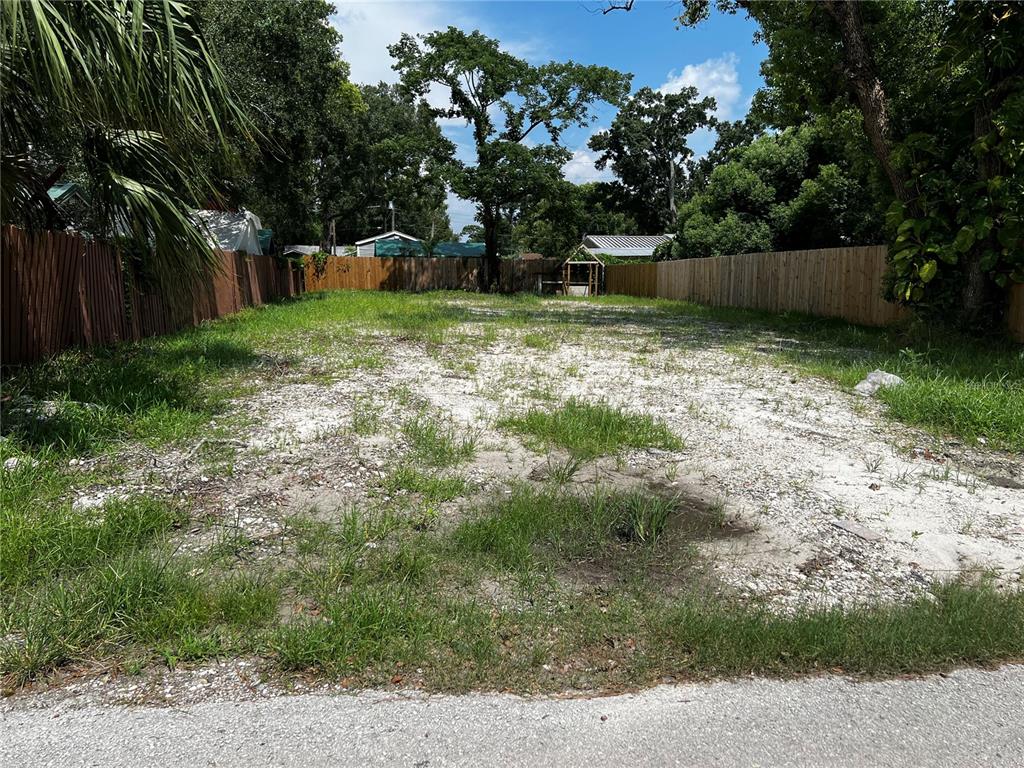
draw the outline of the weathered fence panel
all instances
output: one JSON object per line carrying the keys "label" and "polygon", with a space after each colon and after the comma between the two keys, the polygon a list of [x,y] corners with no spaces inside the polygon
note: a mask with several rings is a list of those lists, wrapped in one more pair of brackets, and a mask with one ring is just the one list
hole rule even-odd
{"label": "weathered fence panel", "polygon": [[794,311],[816,315],[838,317],[865,325],[886,325],[907,315],[905,310],[882,299],[882,278],[885,267],[886,246],[870,246],[800,251],[744,254],[644,264],[615,265],[607,267],[607,291],[613,293],[684,300],[715,306],[733,306],[777,312]]}
{"label": "weathered fence panel", "polygon": [[610,265],[606,267],[605,276],[605,289],[607,293],[622,294],[653,298],[657,296],[657,265],[653,263],[646,263],[642,264],[626,264]]}
{"label": "weathered fence panel", "polygon": [[[420,292],[434,290],[478,290],[482,260],[478,258],[376,257],[329,257],[319,265],[308,257],[305,264],[305,283],[307,291],[336,290],[375,290]],[[502,290],[511,292],[536,290],[539,276],[553,274],[562,262],[556,259],[506,260],[501,262],[500,283]]]}
{"label": "weathered fence panel", "polygon": [[130,274],[124,273],[119,255],[111,245],[66,232],[28,232],[6,225],[0,233],[0,359],[5,364],[30,362],[72,347],[88,347],[168,333],[275,299],[302,293],[302,273],[268,256],[251,257],[241,253],[219,251],[220,265],[216,271],[173,297],[143,291]]}

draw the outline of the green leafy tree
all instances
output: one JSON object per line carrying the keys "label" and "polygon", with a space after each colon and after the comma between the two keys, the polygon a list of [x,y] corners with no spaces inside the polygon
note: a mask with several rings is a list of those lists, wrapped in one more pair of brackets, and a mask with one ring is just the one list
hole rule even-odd
{"label": "green leafy tree", "polygon": [[[871,154],[893,204],[890,215],[892,297],[944,317],[956,316],[961,326],[991,328],[1004,305],[997,287],[1024,279],[1021,149],[1024,133],[1024,8],[1013,2],[856,2],[833,0],[822,2],[776,3],[757,0],[718,0],[714,5],[725,12],[744,10],[759,23],[758,37],[766,43],[770,54],[761,68],[768,88],[760,103],[776,125],[793,125],[811,115],[835,114],[853,104],[859,111]],[[685,25],[697,24],[711,13],[710,0],[683,0],[680,21]]]}
{"label": "green leafy tree", "polygon": [[477,224],[468,224],[461,229],[460,238],[464,238],[466,242],[473,243],[480,243],[484,242],[484,232],[482,227]]}
{"label": "green leafy tree", "polygon": [[673,258],[697,257],[774,250],[802,249],[874,242],[882,222],[884,203],[879,203],[869,179],[857,174],[861,166],[844,156],[843,122],[824,120],[758,138],[746,146],[731,149],[728,161],[715,166],[702,190],[681,206],[677,234],[670,250]]}
{"label": "green leafy tree", "polygon": [[212,56],[190,7],[177,3],[150,3],[140,0],[76,3],[39,0],[31,3],[10,2],[0,5],[0,88],[3,94],[0,117],[3,145],[0,161],[0,213],[5,223],[51,227],[58,222],[45,190],[62,176],[82,181],[90,196],[88,231],[103,238],[127,240],[150,274],[172,285],[188,284],[181,277],[198,274],[212,265],[212,252],[189,212],[196,201],[217,195],[217,184],[208,172],[207,157],[227,151],[226,124],[245,140],[251,135],[251,126]]}
{"label": "green leafy tree", "polygon": [[763,126],[756,120],[749,117],[741,120],[731,121],[715,120],[714,125],[716,140],[712,148],[702,158],[688,161],[687,166],[688,185],[686,190],[691,196],[705,187],[714,168],[730,159],[733,150],[747,146],[763,132]]}
{"label": "green leafy tree", "polygon": [[[452,160],[448,170],[454,192],[477,203],[479,220],[484,229],[486,253],[483,279],[488,286],[497,279],[500,254],[499,232],[506,231],[510,209],[519,207],[519,195],[547,187],[558,176],[552,173],[568,156],[558,144],[561,133],[571,125],[587,126],[594,118],[592,109],[595,102],[621,103],[628,91],[630,77],[605,67],[553,62],[537,67],[500,49],[498,42],[477,32],[468,33],[451,27],[415,38],[407,34],[389,48],[405,89],[422,96],[433,86],[448,92],[449,104],[434,110],[436,116],[465,119],[472,128],[476,152],[475,165]],[[551,142],[527,147],[522,142],[540,137],[539,128]]]}
{"label": "green leafy tree", "polygon": [[538,252],[547,257],[566,257],[578,246],[586,234],[635,234],[637,230],[636,222],[627,214],[620,211],[607,210],[602,203],[602,191],[597,183],[576,185],[564,180],[558,180],[548,192],[533,205],[524,210],[516,222],[514,238],[518,250]]}
{"label": "green leafy tree", "polygon": [[446,240],[453,238],[447,214],[444,169],[453,156],[454,146],[444,137],[427,103],[401,91],[397,86],[382,83],[375,86],[364,86],[360,89],[362,108],[354,111],[338,127],[327,135],[319,175],[319,187],[324,206],[335,221],[338,241],[352,242],[390,227],[389,203],[394,205],[396,228],[422,239]]}
{"label": "green leafy tree", "polygon": [[277,243],[320,242],[324,216],[320,169],[330,148],[326,141],[356,111],[362,109],[359,92],[348,80],[348,65],[340,59],[337,49],[342,38],[329,21],[335,7],[324,0],[206,0],[197,5],[208,42],[234,92],[254,116],[262,138],[258,143],[241,147],[239,164],[222,170],[234,204],[244,204],[259,214],[264,222],[274,228]]}
{"label": "green leafy tree", "polygon": [[678,188],[685,178],[687,163],[694,153],[686,144],[687,137],[697,129],[714,124],[711,115],[716,106],[714,98],[698,99],[698,90],[692,87],[684,87],[676,94],[662,94],[644,86],[637,92],[617,115],[609,130],[595,134],[588,143],[591,149],[601,153],[596,163],[597,169],[603,169],[611,163],[615,174],[633,194],[658,206],[658,217],[665,227],[674,225],[677,214],[676,197]]}

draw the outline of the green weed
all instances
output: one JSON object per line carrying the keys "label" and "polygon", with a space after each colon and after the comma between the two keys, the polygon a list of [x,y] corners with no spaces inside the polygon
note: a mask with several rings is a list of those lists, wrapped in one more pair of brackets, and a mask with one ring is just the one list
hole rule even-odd
{"label": "green weed", "polygon": [[625,448],[653,447],[668,450],[681,450],[684,444],[661,422],[646,414],[629,413],[613,407],[603,402],[591,403],[572,398],[564,403],[551,409],[533,409],[522,415],[505,417],[498,420],[497,427],[530,437],[541,447],[559,446],[568,450],[576,457],[586,459],[617,453]]}

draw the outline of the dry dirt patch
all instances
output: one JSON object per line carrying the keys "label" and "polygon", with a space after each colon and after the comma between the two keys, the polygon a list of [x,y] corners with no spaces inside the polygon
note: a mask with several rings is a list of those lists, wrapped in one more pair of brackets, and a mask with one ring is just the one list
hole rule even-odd
{"label": "dry dirt patch", "polygon": [[[721,537],[699,543],[719,580],[744,594],[762,596],[781,607],[908,598],[932,581],[971,572],[993,572],[1005,584],[1019,583],[1024,562],[1024,494],[1019,487],[1023,463],[1017,458],[937,445],[933,438],[883,419],[878,407],[829,383],[796,375],[772,364],[763,352],[726,350],[717,327],[690,320],[668,323],[647,310],[563,302],[541,303],[535,328],[502,324],[502,313],[467,299],[470,320],[446,334],[457,342],[439,345],[367,333],[362,343],[384,361],[380,368],[349,370],[331,381],[303,381],[301,372],[272,381],[234,405],[250,424],[239,435],[230,473],[214,477],[184,452],[156,461],[171,493],[192,495],[209,520],[233,526],[250,539],[256,554],[272,555],[292,516],[314,508],[324,515],[351,504],[376,504],[391,498],[381,485],[387,473],[410,462],[402,425],[414,413],[427,411],[475,440],[475,456],[457,471],[467,482],[467,496],[436,505],[453,519],[469,500],[505,492],[509,481],[538,479],[560,454],[531,451],[520,438],[495,428],[498,416],[536,407],[554,407],[572,397],[659,418],[686,443],[680,451],[641,449],[582,464],[577,478],[615,488],[648,483],[720,506],[749,535]],[[555,339],[547,350],[524,346],[521,336],[528,331]],[[197,524],[186,550],[209,545],[210,531]],[[990,483],[992,462],[1010,482]]]}

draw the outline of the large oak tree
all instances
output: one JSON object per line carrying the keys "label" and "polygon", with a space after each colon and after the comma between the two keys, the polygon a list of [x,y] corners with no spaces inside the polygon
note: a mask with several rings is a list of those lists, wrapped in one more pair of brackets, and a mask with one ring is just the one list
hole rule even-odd
{"label": "large oak tree", "polygon": [[528,192],[531,185],[550,185],[555,176],[551,173],[567,156],[558,143],[562,132],[570,126],[586,126],[595,119],[593,105],[602,101],[619,105],[628,93],[630,77],[606,67],[581,65],[570,61],[535,65],[501,50],[498,42],[476,31],[468,33],[453,27],[417,37],[406,35],[389,48],[404,87],[424,97],[433,87],[448,95],[448,103],[433,110],[438,117],[463,119],[471,126],[476,152],[476,163],[452,162],[448,169],[454,192],[476,203],[484,235],[486,255],[483,282],[492,286],[499,275],[499,234],[506,211]]}

